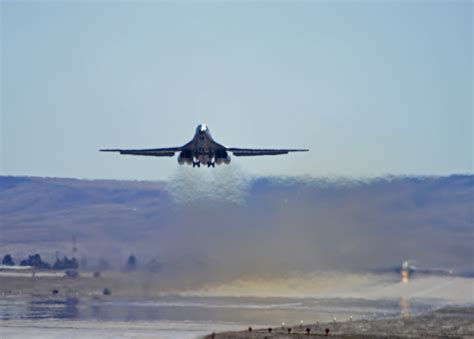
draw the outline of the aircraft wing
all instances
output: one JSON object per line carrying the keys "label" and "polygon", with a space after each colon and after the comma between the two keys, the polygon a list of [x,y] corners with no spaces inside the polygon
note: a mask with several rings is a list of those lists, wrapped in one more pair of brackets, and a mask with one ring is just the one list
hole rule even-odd
{"label": "aircraft wing", "polygon": [[120,154],[131,155],[149,156],[162,157],[171,157],[175,155],[175,153],[181,151],[182,147],[174,147],[170,148],[166,148],[146,149],[102,149],[99,151],[106,152],[119,152]]}
{"label": "aircraft wing", "polygon": [[228,151],[232,152],[234,156],[253,156],[274,155],[287,154],[290,152],[306,152],[309,150],[307,149],[262,149],[240,148],[227,148],[227,152]]}

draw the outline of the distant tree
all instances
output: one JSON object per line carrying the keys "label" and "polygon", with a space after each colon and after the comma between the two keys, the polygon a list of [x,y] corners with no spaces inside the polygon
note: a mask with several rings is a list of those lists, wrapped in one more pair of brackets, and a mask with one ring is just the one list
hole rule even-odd
{"label": "distant tree", "polygon": [[62,260],[58,258],[57,258],[55,263],[53,265],[53,269],[62,269]]}
{"label": "distant tree", "polygon": [[20,264],[22,266],[31,266],[36,268],[47,269],[51,268],[50,264],[42,260],[39,254],[34,254],[36,255],[31,255],[26,259],[22,260]]}
{"label": "distant tree", "polygon": [[130,255],[128,258],[127,263],[127,269],[130,270],[135,270],[137,266],[137,261],[135,256],[134,255]]}
{"label": "distant tree", "polygon": [[8,266],[13,266],[15,265],[12,257],[10,254],[6,254],[8,255],[5,255],[2,261],[2,264]]}
{"label": "distant tree", "polygon": [[76,258],[74,257],[70,259],[68,263],[70,268],[77,269],[79,266],[79,264]]}
{"label": "distant tree", "polygon": [[73,257],[73,258],[70,259],[66,256],[61,259],[58,258],[53,266],[53,269],[59,269],[57,270],[68,269],[77,269],[78,267],[78,263],[77,259]]}

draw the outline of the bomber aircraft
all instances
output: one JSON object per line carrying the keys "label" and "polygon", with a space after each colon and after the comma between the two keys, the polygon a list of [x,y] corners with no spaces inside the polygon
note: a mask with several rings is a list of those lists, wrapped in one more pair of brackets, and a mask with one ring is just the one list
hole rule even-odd
{"label": "bomber aircraft", "polygon": [[193,139],[184,145],[179,147],[147,149],[102,149],[99,151],[108,152],[119,152],[120,154],[133,155],[163,157],[172,157],[179,151],[178,160],[179,165],[187,164],[197,168],[202,164],[207,164],[207,167],[215,167],[215,164],[219,165],[224,164],[229,164],[231,160],[229,153],[230,152],[235,156],[255,156],[288,154],[290,152],[305,152],[309,149],[261,149],[241,148],[227,147],[218,143],[212,138],[208,128],[204,123],[197,126]]}

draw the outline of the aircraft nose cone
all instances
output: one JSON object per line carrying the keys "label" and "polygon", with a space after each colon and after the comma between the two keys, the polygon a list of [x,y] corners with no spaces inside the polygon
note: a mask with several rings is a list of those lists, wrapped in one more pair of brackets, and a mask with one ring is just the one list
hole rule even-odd
{"label": "aircraft nose cone", "polygon": [[208,132],[208,128],[205,124],[201,124],[197,126],[196,130],[196,134],[200,134],[203,133]]}

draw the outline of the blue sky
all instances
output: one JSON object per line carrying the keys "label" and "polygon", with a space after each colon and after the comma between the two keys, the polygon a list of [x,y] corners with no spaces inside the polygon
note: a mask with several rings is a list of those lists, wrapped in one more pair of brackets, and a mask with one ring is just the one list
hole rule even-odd
{"label": "blue sky", "polygon": [[473,145],[472,94],[472,5],[471,1],[369,2],[348,1],[324,2],[157,2],[21,1],[1,1],[1,174],[90,178],[133,179],[165,179],[173,175],[178,165],[175,159],[136,157],[99,153],[99,147],[144,148],[178,146],[188,141],[198,123],[207,122],[215,139],[224,144],[237,147],[304,147],[312,150],[307,154],[252,159],[234,158],[232,164],[252,174],[329,176],[355,176],[472,173]]}

